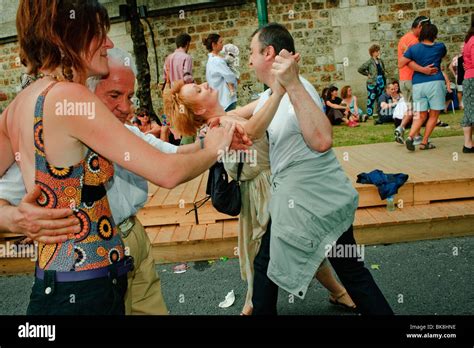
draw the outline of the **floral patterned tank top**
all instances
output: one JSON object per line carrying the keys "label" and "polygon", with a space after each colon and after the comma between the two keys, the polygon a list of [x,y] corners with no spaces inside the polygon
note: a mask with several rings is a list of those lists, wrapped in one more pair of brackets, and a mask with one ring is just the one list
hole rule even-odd
{"label": "floral patterned tank top", "polygon": [[76,217],[80,220],[81,231],[64,243],[47,245],[40,243],[38,247],[38,266],[42,269],[64,272],[89,270],[106,267],[125,258],[124,246],[113,219],[106,194],[105,183],[111,179],[114,173],[114,168],[112,163],[89,149],[85,158],[77,164],[66,168],[55,167],[48,163],[45,153],[43,134],[43,116],[44,102],[47,94],[56,83],[55,81],[45,89],[38,98],[35,108],[34,131],[35,157],[35,183],[41,187],[41,195],[36,202],[41,206],[48,208],[72,208]]}

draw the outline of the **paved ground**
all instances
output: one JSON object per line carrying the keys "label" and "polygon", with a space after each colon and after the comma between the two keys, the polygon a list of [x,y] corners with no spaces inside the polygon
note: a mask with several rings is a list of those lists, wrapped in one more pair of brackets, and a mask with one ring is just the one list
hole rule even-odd
{"label": "paved ground", "polygon": [[[458,238],[365,247],[365,262],[396,314],[414,315],[419,314],[474,315],[474,237]],[[238,260],[234,259],[228,261],[202,262],[190,262],[188,272],[181,274],[173,274],[172,265],[158,265],[157,269],[162,279],[164,296],[171,314],[184,315],[194,314],[215,315],[235,315],[239,313],[243,305],[246,292],[246,286],[239,276]],[[295,298],[292,304],[287,293],[280,291],[279,310],[280,314],[327,315],[341,315],[348,314],[341,308],[328,304],[326,291],[318,282],[313,282],[304,301]],[[25,313],[33,278],[25,275],[0,277],[0,314],[4,315]],[[236,297],[234,305],[226,309],[222,309],[217,306],[232,289]]]}

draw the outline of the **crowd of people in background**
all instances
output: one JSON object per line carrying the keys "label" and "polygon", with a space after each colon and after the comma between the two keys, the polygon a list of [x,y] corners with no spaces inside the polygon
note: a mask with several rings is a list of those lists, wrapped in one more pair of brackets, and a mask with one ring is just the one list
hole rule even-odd
{"label": "crowd of people in background", "polygon": [[[356,127],[362,122],[372,119],[375,126],[387,123],[394,124],[394,137],[396,142],[405,145],[409,151],[414,151],[417,145],[421,151],[437,148],[429,139],[435,127],[449,127],[448,123],[442,122],[439,116],[443,112],[453,111],[457,108],[464,111],[466,102],[471,96],[462,91],[466,76],[470,77],[470,45],[466,46],[472,36],[468,33],[464,42],[460,47],[461,53],[456,55],[446,66],[446,71],[442,71],[442,62],[448,52],[443,42],[437,42],[438,29],[427,16],[419,16],[414,21],[410,30],[398,41],[398,58],[399,80],[387,81],[387,72],[384,62],[381,58],[381,47],[375,43],[369,47],[370,58],[358,68],[358,72],[367,77],[366,87],[367,93],[366,113],[358,106],[357,97],[352,92],[351,86],[344,86],[339,94],[338,86],[332,85],[323,89],[321,95],[325,112],[332,125],[345,125],[349,127]],[[470,109],[465,114],[462,122],[465,138],[463,153],[472,153],[472,129],[470,116]],[[453,75],[455,82],[451,82],[448,71]],[[407,128],[411,128],[408,137],[404,136]],[[424,126],[423,136],[421,133]]]}
{"label": "crowd of people in background", "polygon": [[[439,119],[439,114],[457,108],[464,110],[463,93],[463,83],[465,75],[464,42],[460,47],[460,51],[446,66],[446,71],[442,70],[442,61],[447,53],[446,45],[436,41],[439,29],[425,16],[419,16],[414,21],[410,30],[398,42],[398,53],[399,80],[387,80],[388,74],[384,61],[381,57],[381,47],[376,44],[371,45],[368,51],[370,58],[358,68],[358,72],[367,77],[366,83],[367,99],[364,111],[359,102],[358,96],[354,95],[352,86],[343,86],[340,91],[337,86],[331,85],[323,89],[321,95],[324,111],[333,126],[343,125],[353,128],[372,119],[374,125],[390,123],[395,125],[394,138],[397,143],[404,144],[410,151],[414,151],[416,146],[423,150],[437,148],[429,139],[435,127],[450,127]],[[208,60],[206,66],[206,88],[218,91],[220,104],[226,112],[235,109],[237,105],[237,88],[240,76],[239,48],[232,44],[224,44],[224,40],[218,33],[211,33],[201,41],[208,54]],[[191,36],[185,32],[175,38],[176,50],[166,57],[163,69],[164,73],[163,92],[170,89],[175,81],[182,81],[186,84],[196,83],[193,74],[193,57],[188,53],[191,43]],[[198,135],[183,136],[170,124],[169,117],[164,113],[160,119],[153,119],[146,109],[140,108],[131,115],[131,122],[143,132],[178,145],[193,143]],[[463,151],[470,151],[470,142],[466,141]],[[449,79],[448,72],[454,76],[454,83]],[[407,138],[404,131],[410,128],[410,132]],[[469,135],[469,131],[465,130],[466,139]],[[424,126],[424,135],[420,133]]]}

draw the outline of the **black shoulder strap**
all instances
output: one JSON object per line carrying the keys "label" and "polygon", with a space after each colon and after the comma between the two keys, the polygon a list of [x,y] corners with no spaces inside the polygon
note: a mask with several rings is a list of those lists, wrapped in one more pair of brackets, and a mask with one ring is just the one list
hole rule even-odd
{"label": "black shoulder strap", "polygon": [[243,166],[244,164],[242,160],[240,163],[239,161],[237,172],[237,181],[240,181],[241,174],[243,169]]}

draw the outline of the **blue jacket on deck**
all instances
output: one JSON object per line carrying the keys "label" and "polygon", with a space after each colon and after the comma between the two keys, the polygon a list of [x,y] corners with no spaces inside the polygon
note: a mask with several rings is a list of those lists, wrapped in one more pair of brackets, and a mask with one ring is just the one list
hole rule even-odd
{"label": "blue jacket on deck", "polygon": [[400,187],[407,181],[409,176],[406,174],[401,173],[393,174],[386,174],[380,170],[374,170],[369,173],[361,173],[357,175],[357,183],[368,184],[373,184],[377,186],[382,201],[388,197],[395,195]]}

